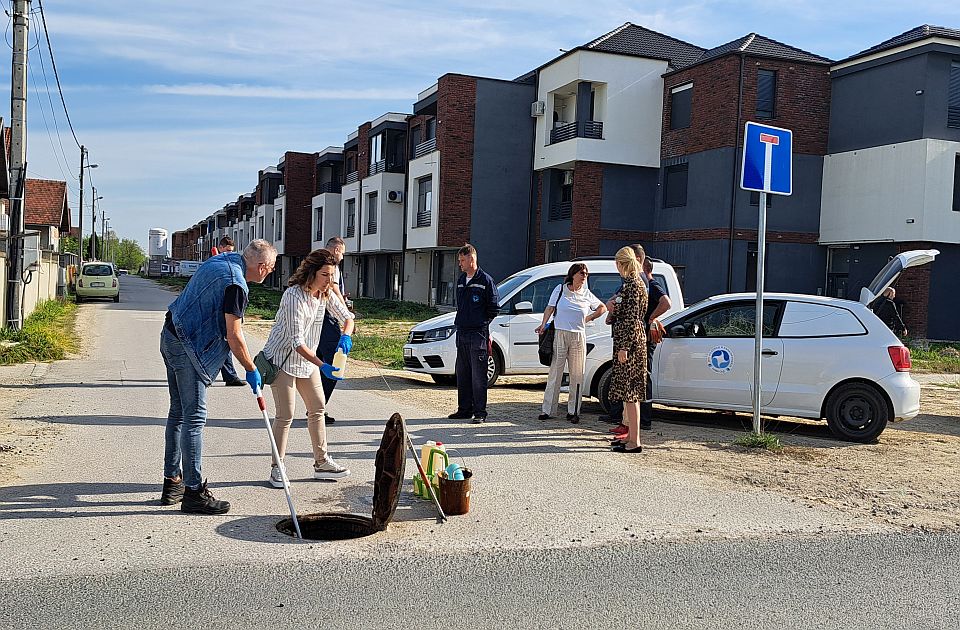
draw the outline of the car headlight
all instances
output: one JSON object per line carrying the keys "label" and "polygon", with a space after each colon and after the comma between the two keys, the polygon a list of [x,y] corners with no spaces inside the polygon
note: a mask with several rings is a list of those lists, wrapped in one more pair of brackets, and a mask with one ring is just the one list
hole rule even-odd
{"label": "car headlight", "polygon": [[423,338],[424,342],[432,342],[445,340],[452,336],[456,329],[452,326],[449,326],[426,331]]}

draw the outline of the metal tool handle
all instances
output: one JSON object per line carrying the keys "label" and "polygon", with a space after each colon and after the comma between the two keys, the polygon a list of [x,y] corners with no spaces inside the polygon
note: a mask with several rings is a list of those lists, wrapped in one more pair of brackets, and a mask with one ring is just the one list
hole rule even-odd
{"label": "metal tool handle", "polygon": [[272,429],[266,407],[265,401],[260,391],[256,389],[255,393],[258,405],[262,413],[262,417],[266,427],[273,457],[280,471],[289,511],[296,531],[297,538],[303,539],[296,512],[293,502],[288,479],[283,461],[280,457],[277,445],[273,435]]}

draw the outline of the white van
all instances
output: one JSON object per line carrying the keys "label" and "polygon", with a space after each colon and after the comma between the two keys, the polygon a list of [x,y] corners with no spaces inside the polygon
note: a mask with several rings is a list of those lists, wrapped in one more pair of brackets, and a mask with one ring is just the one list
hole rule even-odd
{"label": "white van", "polygon": [[202,263],[198,261],[180,261],[178,265],[177,275],[181,277],[191,277],[199,268]]}
{"label": "white van", "polygon": [[[622,283],[613,257],[587,257],[572,261],[547,263],[518,272],[499,284],[500,314],[490,324],[493,351],[488,366],[488,385],[492,386],[500,375],[546,375],[550,367],[539,364],[538,337],[535,330],[540,324],[551,293],[563,280],[572,262],[585,262],[589,269],[588,287],[600,300],[607,301]],[[455,384],[456,351],[454,322],[455,311],[425,321],[413,327],[403,350],[405,370],[428,374],[439,384]],[[654,276],[659,279],[671,299],[672,306],[668,314],[681,310],[684,306],[681,288],[673,267],[660,260],[652,258]],[[609,335],[610,328],[601,318],[587,324],[586,337],[605,331]],[[588,352],[593,346],[588,342]]]}

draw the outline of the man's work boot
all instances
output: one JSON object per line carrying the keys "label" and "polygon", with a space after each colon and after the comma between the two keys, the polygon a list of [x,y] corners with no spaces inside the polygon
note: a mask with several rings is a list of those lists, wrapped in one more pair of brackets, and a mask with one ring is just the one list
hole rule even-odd
{"label": "man's work boot", "polygon": [[207,488],[207,482],[205,481],[196,489],[185,488],[181,509],[182,512],[200,514],[216,515],[225,514],[229,511],[230,506],[229,502],[216,500]]}

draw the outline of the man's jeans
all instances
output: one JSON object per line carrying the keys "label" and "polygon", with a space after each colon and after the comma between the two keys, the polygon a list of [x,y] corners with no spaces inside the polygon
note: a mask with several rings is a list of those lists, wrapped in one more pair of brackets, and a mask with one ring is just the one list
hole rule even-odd
{"label": "man's jeans", "polygon": [[221,369],[221,375],[224,382],[228,383],[240,380],[234,366],[232,358],[232,354],[228,354],[223,366]]}
{"label": "man's jeans", "polygon": [[206,387],[190,360],[180,340],[164,328],[161,333],[160,350],[166,367],[170,404],[165,433],[164,477],[171,478],[182,476],[186,486],[192,489],[198,488],[202,482],[201,469],[202,435],[206,419]]}

